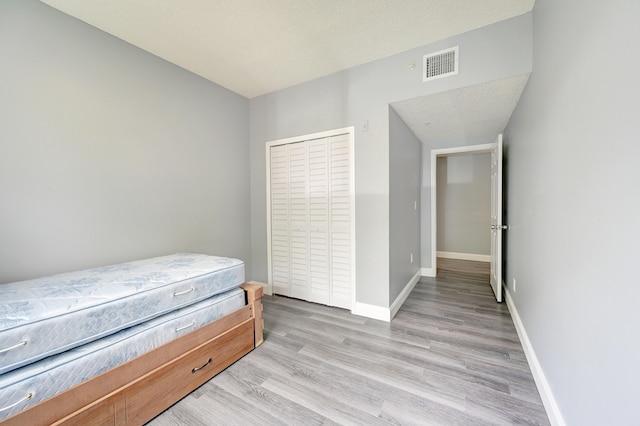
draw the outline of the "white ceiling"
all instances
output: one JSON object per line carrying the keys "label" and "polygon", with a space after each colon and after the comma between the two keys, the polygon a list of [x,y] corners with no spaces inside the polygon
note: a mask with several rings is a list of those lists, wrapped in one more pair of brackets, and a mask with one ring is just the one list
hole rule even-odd
{"label": "white ceiling", "polygon": [[251,98],[398,53],[531,11],[535,0],[40,0],[49,5],[246,97]]}
{"label": "white ceiling", "polygon": [[[41,0],[42,2],[248,98],[255,97],[401,52],[531,11],[535,0],[90,0]],[[477,138],[503,131],[526,83],[528,75],[393,103],[394,108],[423,143],[436,139],[473,141]]]}
{"label": "white ceiling", "polygon": [[[424,143],[436,141],[470,142],[475,144],[492,142],[496,135],[503,132],[513,111],[528,80],[529,73],[516,77],[489,82],[393,103],[391,105],[416,136]],[[492,138],[489,140],[480,140],[488,137]]]}

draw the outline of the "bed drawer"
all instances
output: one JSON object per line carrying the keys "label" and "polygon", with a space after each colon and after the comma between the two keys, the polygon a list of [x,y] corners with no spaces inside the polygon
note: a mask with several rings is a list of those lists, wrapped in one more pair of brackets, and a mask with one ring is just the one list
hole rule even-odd
{"label": "bed drawer", "polygon": [[238,327],[198,348],[161,367],[130,387],[125,399],[126,414],[127,424],[141,424],[158,415],[158,407],[168,407],[201,385],[233,363],[253,348],[254,338],[253,321],[247,321]]}
{"label": "bed drawer", "polygon": [[131,383],[54,424],[64,425],[142,425],[223,370],[252,349],[254,344],[254,321],[248,320],[229,331],[189,351],[169,362],[153,370]]}

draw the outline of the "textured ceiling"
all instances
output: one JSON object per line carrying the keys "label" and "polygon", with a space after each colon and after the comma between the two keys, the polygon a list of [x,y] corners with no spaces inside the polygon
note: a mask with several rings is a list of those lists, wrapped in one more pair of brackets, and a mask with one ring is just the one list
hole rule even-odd
{"label": "textured ceiling", "polygon": [[57,9],[242,95],[250,98],[291,86],[374,60],[385,57],[531,11],[535,0],[194,0],[41,0]]}
{"label": "textured ceiling", "polygon": [[[525,74],[511,78],[494,81],[394,103],[390,104],[423,144],[432,141],[455,141],[459,142],[486,143],[492,142],[496,135],[503,132],[527,82],[529,75]],[[483,141],[478,139],[491,136],[491,140]]]}

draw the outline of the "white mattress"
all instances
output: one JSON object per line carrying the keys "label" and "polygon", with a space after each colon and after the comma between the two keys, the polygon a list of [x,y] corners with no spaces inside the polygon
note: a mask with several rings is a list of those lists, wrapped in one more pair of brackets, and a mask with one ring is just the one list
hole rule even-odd
{"label": "white mattress", "polygon": [[[246,305],[244,293],[241,289],[234,289],[187,307],[124,330],[112,335],[23,367],[0,375],[0,421],[33,405],[147,352],[234,311]],[[31,398],[25,399],[27,394],[32,394]]]}
{"label": "white mattress", "polygon": [[174,310],[237,287],[244,282],[244,264],[241,260],[198,254],[175,254],[166,256],[7,284],[0,285],[0,374],[100,338]]}

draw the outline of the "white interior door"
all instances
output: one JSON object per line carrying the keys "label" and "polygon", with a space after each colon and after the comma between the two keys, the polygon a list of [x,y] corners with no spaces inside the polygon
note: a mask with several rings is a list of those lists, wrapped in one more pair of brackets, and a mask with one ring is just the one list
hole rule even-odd
{"label": "white interior door", "polygon": [[502,232],[504,227],[502,221],[502,134],[497,137],[491,152],[491,251],[491,267],[490,282],[497,302],[502,302]]}

